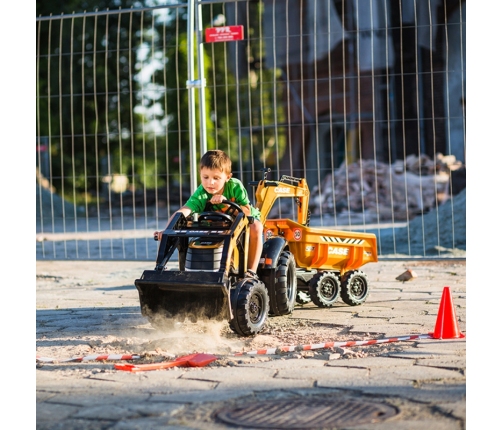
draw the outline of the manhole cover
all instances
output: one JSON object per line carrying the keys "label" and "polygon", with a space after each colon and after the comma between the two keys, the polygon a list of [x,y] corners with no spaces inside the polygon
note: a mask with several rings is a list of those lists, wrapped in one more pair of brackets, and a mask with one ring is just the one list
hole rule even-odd
{"label": "manhole cover", "polygon": [[256,402],[239,407],[221,409],[215,416],[219,419],[230,424],[247,427],[285,429],[312,429],[329,427],[357,425],[361,424],[379,422],[396,415],[398,412],[396,408],[382,403],[373,403],[355,400],[344,400],[311,398],[302,398],[300,399],[285,399]]}

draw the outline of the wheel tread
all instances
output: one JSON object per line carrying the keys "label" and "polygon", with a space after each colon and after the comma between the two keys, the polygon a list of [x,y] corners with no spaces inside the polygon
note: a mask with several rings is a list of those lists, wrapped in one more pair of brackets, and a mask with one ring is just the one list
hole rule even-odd
{"label": "wheel tread", "polygon": [[[276,269],[264,271],[262,277],[269,293],[270,299],[270,316],[277,316],[286,315],[292,313],[296,300],[297,283],[296,274],[296,263],[293,254],[287,250],[283,250],[279,257]],[[288,290],[288,270],[292,284],[290,287],[291,291]]]}
{"label": "wheel tread", "polygon": [[[234,317],[229,324],[231,329],[236,333],[242,336],[248,336],[256,334],[263,330],[266,322],[269,311],[269,298],[267,290],[263,282],[253,279],[246,279],[243,283],[239,291],[235,307],[233,310]],[[250,318],[249,311],[250,301],[256,293],[260,296],[262,301],[260,310],[260,314],[257,323],[252,322]]]}
{"label": "wheel tread", "polygon": [[[368,297],[369,293],[369,282],[365,273],[358,270],[354,270],[346,273],[343,278],[341,287],[341,291],[340,295],[344,303],[351,306],[356,306],[360,305],[366,301]],[[355,281],[359,281],[363,283],[363,292],[357,296],[353,294],[351,284]]]}
{"label": "wheel tread", "polygon": [[[332,307],[337,300],[339,296],[340,292],[340,280],[338,274],[335,272],[324,271],[326,272],[317,272],[312,278],[309,283],[309,294],[312,301],[315,305],[319,307],[324,308]],[[335,281],[337,290],[333,298],[328,299],[322,295],[320,291],[323,281],[328,280],[326,279],[331,278]]]}

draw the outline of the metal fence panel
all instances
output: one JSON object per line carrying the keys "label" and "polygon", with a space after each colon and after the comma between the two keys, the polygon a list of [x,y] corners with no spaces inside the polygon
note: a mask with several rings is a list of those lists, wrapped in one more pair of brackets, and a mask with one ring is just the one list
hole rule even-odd
{"label": "metal fence panel", "polygon": [[[71,259],[154,260],[158,249],[151,233],[164,227],[169,215],[183,204],[190,194],[201,149],[223,148],[233,160],[233,174],[247,184],[262,177],[262,170],[270,167],[274,179],[286,175],[306,178],[311,191],[311,226],[377,233],[380,258],[465,258],[465,1],[451,2],[441,1],[337,0],[328,2],[295,0],[268,0],[260,1],[195,2],[194,47],[187,31],[188,3],[37,18],[37,139],[37,259]],[[243,40],[208,43],[203,34],[207,28],[221,28],[243,26]],[[292,201],[275,206],[272,215],[287,217],[295,213]],[[188,82],[190,60],[196,63],[195,90]],[[195,112],[196,132],[192,137],[190,114]]]}

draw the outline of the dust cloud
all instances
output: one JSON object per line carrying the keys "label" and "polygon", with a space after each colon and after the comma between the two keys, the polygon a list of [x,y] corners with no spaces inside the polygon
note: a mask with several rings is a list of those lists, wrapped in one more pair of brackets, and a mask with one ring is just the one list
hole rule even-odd
{"label": "dust cloud", "polygon": [[235,339],[235,334],[231,330],[227,321],[218,321],[203,319],[193,322],[186,319],[182,321],[175,321],[158,316],[154,320],[118,333],[113,340],[108,337],[108,342],[95,345],[102,349],[125,350],[130,353],[153,357],[158,356],[170,358],[193,353],[207,353],[221,355],[231,355],[246,348],[246,340]]}

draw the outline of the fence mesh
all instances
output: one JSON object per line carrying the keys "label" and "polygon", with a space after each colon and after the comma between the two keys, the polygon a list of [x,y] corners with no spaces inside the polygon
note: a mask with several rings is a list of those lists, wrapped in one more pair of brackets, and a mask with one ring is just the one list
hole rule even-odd
{"label": "fence mesh", "polygon": [[[336,0],[332,1],[267,0],[261,1],[196,2],[195,51],[190,53],[186,3],[159,6],[44,16],[37,17],[37,103],[37,259],[78,259],[153,260],[158,250],[152,232],[164,227],[170,214],[184,204],[192,190],[191,147],[197,160],[203,147],[224,149],[233,160],[233,174],[247,184],[262,178],[264,169],[271,169],[270,177],[278,179],[283,175],[306,178],[310,189],[311,226],[377,233],[380,258],[465,258],[465,1]],[[187,86],[190,60],[196,63],[196,77],[204,80],[195,90],[196,136],[190,135],[190,92]],[[243,26],[243,40],[209,42],[205,37],[205,29],[225,29],[231,26]],[[270,216],[290,217],[295,210],[291,201],[275,206]],[[254,187],[247,185],[252,199]]]}

